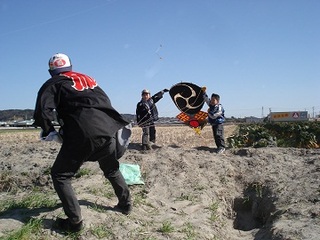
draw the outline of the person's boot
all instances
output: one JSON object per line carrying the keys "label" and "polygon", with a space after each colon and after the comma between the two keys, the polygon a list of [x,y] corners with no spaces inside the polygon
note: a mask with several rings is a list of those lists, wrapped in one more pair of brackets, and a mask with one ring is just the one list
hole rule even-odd
{"label": "person's boot", "polygon": [[144,144],[143,143],[142,148],[143,151],[150,150],[152,149],[150,145],[148,144]]}
{"label": "person's boot", "polygon": [[131,213],[132,209],[132,205],[130,204],[125,205],[123,206],[119,204],[117,204],[114,208],[115,210],[120,212],[125,215],[129,215]]}
{"label": "person's boot", "polygon": [[57,218],[55,222],[56,227],[61,230],[67,232],[73,232],[73,233],[81,231],[83,228],[83,221],[81,221],[78,223],[72,223],[68,218],[66,219],[61,218]]}

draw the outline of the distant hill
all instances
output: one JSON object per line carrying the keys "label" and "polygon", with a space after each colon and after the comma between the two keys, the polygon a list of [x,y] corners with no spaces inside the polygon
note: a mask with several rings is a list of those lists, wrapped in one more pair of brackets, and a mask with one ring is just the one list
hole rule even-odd
{"label": "distant hill", "polygon": [[[16,121],[29,120],[33,118],[34,110],[32,109],[9,109],[7,110],[0,110],[0,122],[12,122]],[[158,121],[154,124],[160,125],[158,124],[182,124],[181,120],[180,122],[176,117],[160,117]],[[246,118],[237,118],[231,117],[230,119],[226,118],[226,123],[246,122]],[[127,119],[130,122],[132,122],[136,124],[136,115],[132,114],[122,114],[126,120]]]}
{"label": "distant hill", "polygon": [[[29,120],[33,118],[34,110],[32,109],[11,109],[7,110],[0,110],[0,121],[4,122],[17,121],[25,120]],[[135,117],[135,115],[131,114],[122,114],[124,117],[130,121],[133,121]]]}
{"label": "distant hill", "polygon": [[18,121],[23,120],[32,119],[33,117],[34,110],[30,109],[23,109],[25,110],[17,109],[11,109],[7,110],[0,110],[0,121]]}

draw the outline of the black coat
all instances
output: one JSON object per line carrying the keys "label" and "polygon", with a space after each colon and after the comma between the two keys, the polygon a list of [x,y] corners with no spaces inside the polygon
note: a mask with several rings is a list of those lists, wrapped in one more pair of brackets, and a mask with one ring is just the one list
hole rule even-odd
{"label": "black coat", "polygon": [[97,84],[94,79],[82,74],[73,72],[69,72],[64,74],[55,76],[46,81],[40,89],[38,93],[34,115],[35,125],[43,128],[43,136],[48,135],[50,131],[54,130],[52,123],[56,118],[54,108],[56,111],[58,120],[63,130],[63,144],[68,144],[71,149],[80,149],[90,151],[94,149],[96,145],[100,144],[102,138],[113,137],[117,131],[128,123],[112,106],[110,100],[106,94]]}
{"label": "black coat", "polygon": [[154,95],[146,101],[142,100],[137,104],[136,111],[137,124],[141,127],[149,126],[153,125],[155,121],[159,119],[158,115],[158,111],[156,106],[155,103],[159,101],[163,96],[164,92],[160,91]]}

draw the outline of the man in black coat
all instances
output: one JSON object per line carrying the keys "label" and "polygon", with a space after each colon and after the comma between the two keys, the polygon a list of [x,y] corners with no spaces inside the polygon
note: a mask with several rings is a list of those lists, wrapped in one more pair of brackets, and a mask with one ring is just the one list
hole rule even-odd
{"label": "man in black coat", "polygon": [[143,131],[142,136],[142,150],[149,150],[151,149],[150,142],[151,142],[155,143],[156,139],[156,131],[154,123],[159,119],[158,115],[158,111],[156,106],[155,103],[159,101],[163,96],[164,93],[170,91],[167,89],[165,89],[155,94],[151,97],[150,92],[149,90],[145,89],[143,89],[141,95],[141,99],[138,103],[136,108],[136,112],[137,124],[141,127]]}
{"label": "man in black coat", "polygon": [[[61,201],[65,213],[68,218],[64,219],[58,218],[56,225],[63,230],[74,232],[80,231],[83,227],[83,221],[80,206],[71,185],[71,179],[85,161],[97,161],[105,176],[109,180],[113,187],[118,200],[117,210],[128,215],[132,207],[129,189],[119,169],[119,164],[118,160],[124,152],[118,148],[116,133],[129,123],[113,108],[109,99],[105,92],[100,88],[94,79],[84,74],[73,72],[71,62],[68,56],[64,54],[59,53],[52,56],[49,61],[49,72],[52,77],[43,84],[38,93],[34,115],[35,125],[42,128],[41,138],[48,141],[58,139],[63,141],[61,148],[52,167],[51,172],[54,187]],[[61,127],[59,133],[57,133],[52,123],[55,120],[59,121]]]}

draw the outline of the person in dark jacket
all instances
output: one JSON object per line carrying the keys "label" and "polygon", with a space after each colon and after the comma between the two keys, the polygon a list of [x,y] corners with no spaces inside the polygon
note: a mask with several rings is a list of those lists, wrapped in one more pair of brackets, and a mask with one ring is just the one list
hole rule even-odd
{"label": "person in dark jacket", "polygon": [[224,113],[224,109],[222,105],[220,103],[220,97],[218,94],[214,93],[211,95],[211,99],[210,100],[204,90],[204,99],[208,106],[209,106],[208,113],[208,118],[209,122],[212,127],[213,134],[216,146],[217,146],[217,153],[220,154],[224,152],[225,150],[224,128],[223,124],[225,121]]}
{"label": "person in dark jacket", "polygon": [[[75,232],[80,231],[83,227],[83,220],[81,214],[81,209],[71,184],[71,179],[85,161],[97,161],[106,178],[111,182],[118,200],[118,204],[114,209],[128,215],[132,208],[130,192],[128,187],[119,169],[119,164],[118,160],[123,152],[117,143],[117,132],[129,123],[113,108],[109,99],[105,92],[99,87],[95,79],[84,74],[72,71],[71,61],[67,55],[59,53],[52,56],[49,61],[49,71],[51,78],[44,83],[40,89],[37,97],[34,115],[35,120],[34,125],[38,126],[42,128],[41,139],[48,141],[54,140],[58,140],[62,141],[62,145],[51,170],[51,174],[54,187],[62,203],[63,209],[67,217],[66,219],[58,218],[55,223],[61,230]],[[54,120],[59,122],[61,127],[58,134],[52,123]]]}
{"label": "person in dark jacket", "polygon": [[159,119],[158,115],[158,111],[156,106],[155,103],[157,102],[162,98],[164,93],[169,91],[168,89],[164,89],[161,91],[155,94],[151,97],[150,92],[149,90],[145,89],[143,89],[141,95],[141,99],[138,103],[136,108],[136,112],[137,124],[141,127],[143,132],[142,135],[142,150],[150,150],[151,148],[150,142],[155,143],[156,139],[156,131],[154,123]]}

